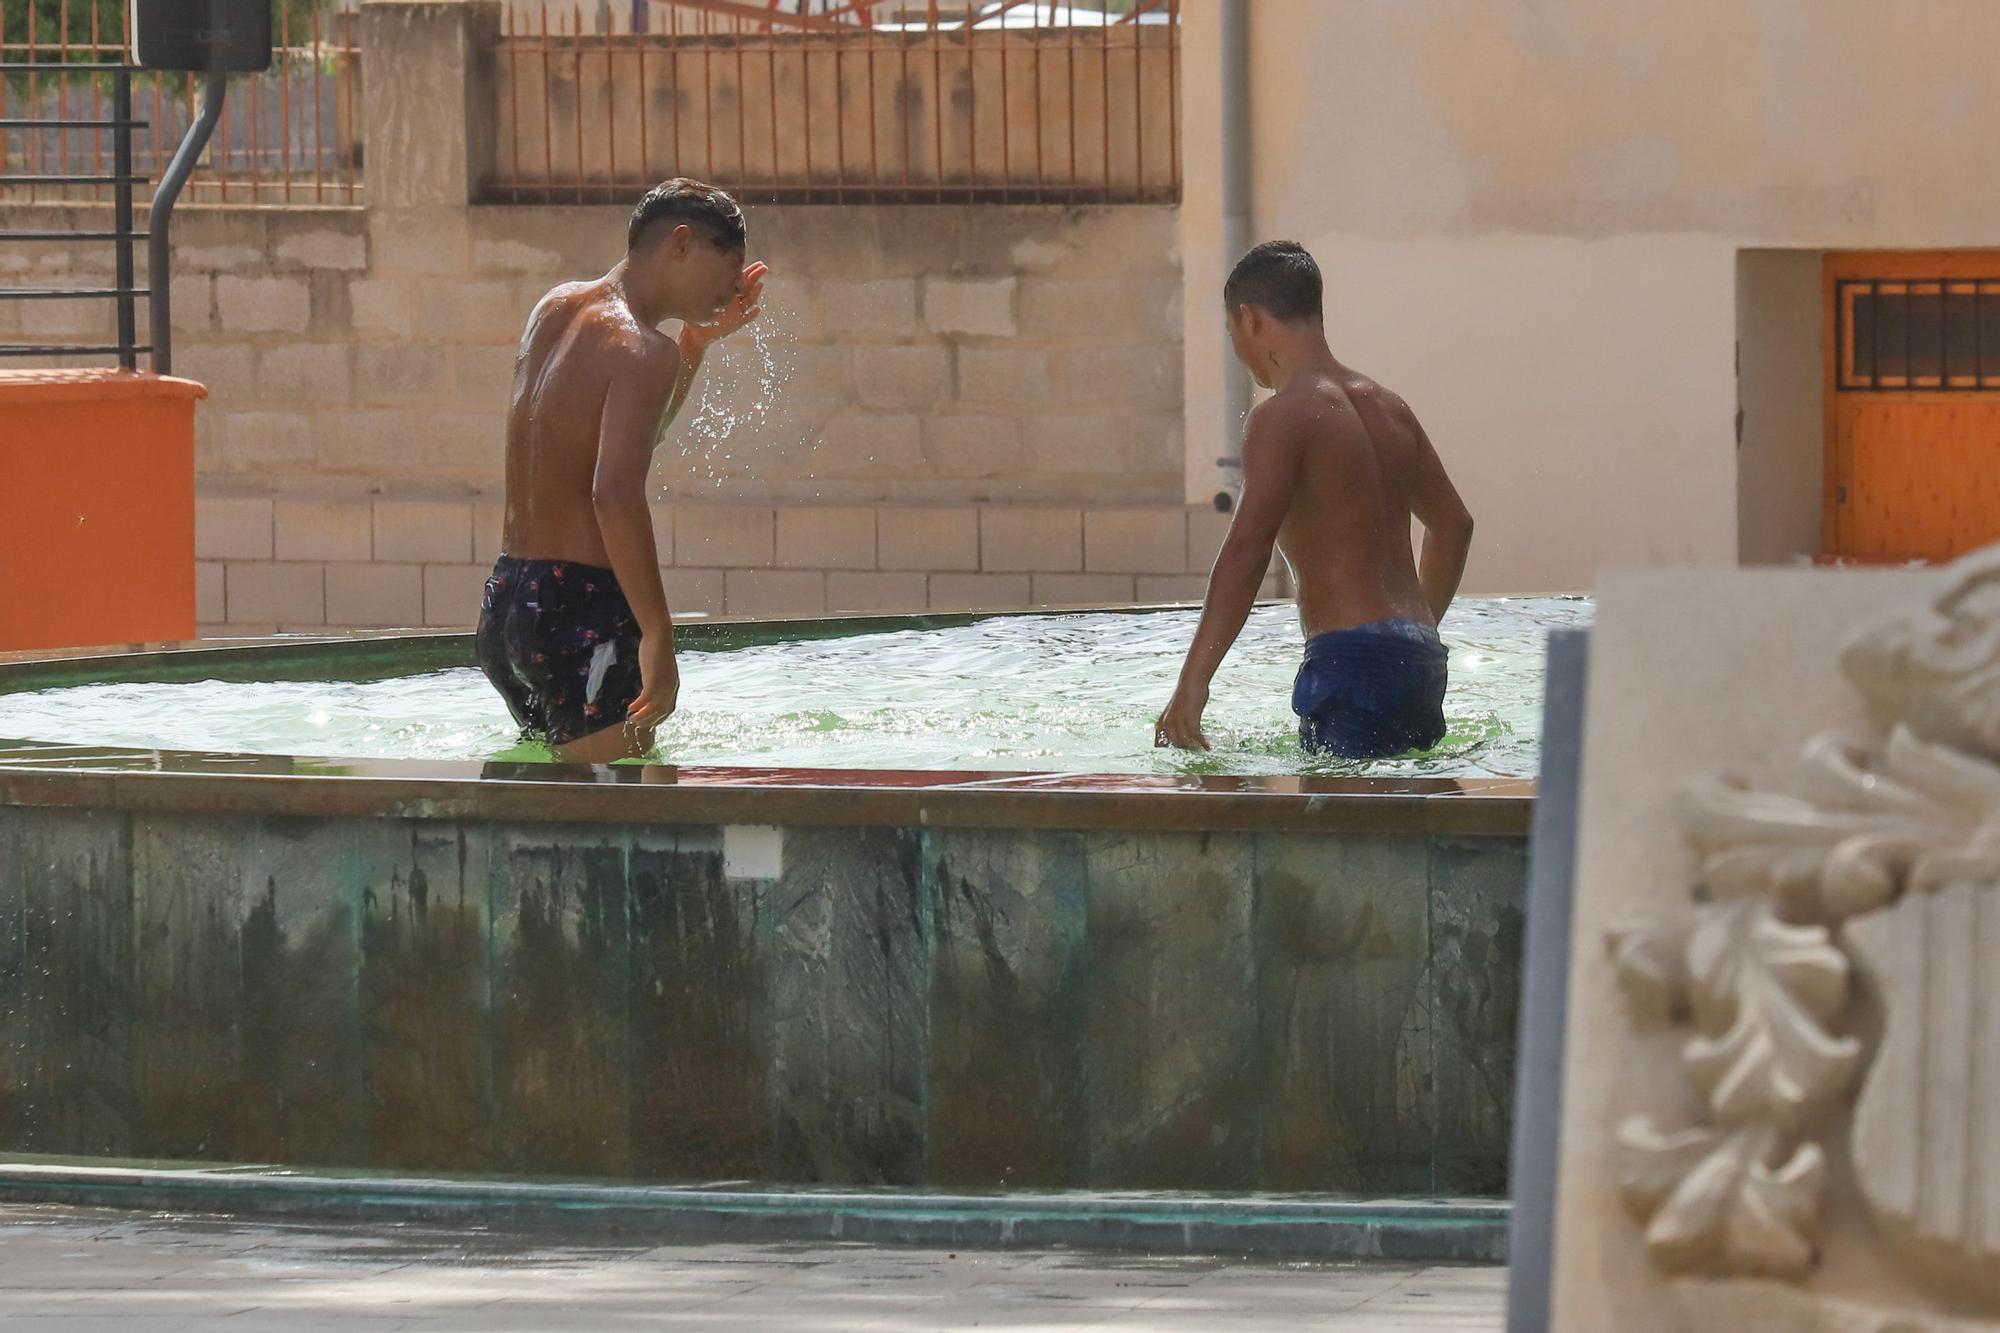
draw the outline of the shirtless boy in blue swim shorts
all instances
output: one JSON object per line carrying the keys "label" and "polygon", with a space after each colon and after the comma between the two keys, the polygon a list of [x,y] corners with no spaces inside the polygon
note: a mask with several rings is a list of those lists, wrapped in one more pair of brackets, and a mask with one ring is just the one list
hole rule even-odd
{"label": "shirtless boy in blue swim shorts", "polygon": [[[1207,749],[1200,725],[1213,675],[1241,631],[1276,546],[1293,572],[1307,648],[1292,697],[1306,749],[1349,759],[1384,758],[1437,745],[1445,733],[1446,652],[1436,628],[1459,588],[1474,523],[1413,412],[1399,396],[1336,360],[1323,334],[1321,274],[1310,254],[1293,242],[1268,242],[1247,253],[1225,284],[1226,319],[1235,353],[1261,386],[1276,392],[1249,415],[1242,451],[1243,493],[1210,577],[1203,612],[1175,692],[1156,728],[1157,745]],[[1412,554],[1411,517],[1425,525],[1421,559]]]}
{"label": "shirtless boy in blue swim shorts", "polygon": [[[603,762],[645,753],[657,725],[676,709],[679,682],[672,623],[659,568],[647,484],[654,448],[686,399],[707,347],[756,318],[766,265],[746,264],[744,215],[729,194],[699,182],[676,178],[647,193],[629,220],[627,255],[603,277],[553,288],[533,309],[519,348],[507,427],[503,553],[485,587],[477,638],[478,661],[523,729],[574,762]],[[677,338],[657,328],[666,320],[683,321]]]}

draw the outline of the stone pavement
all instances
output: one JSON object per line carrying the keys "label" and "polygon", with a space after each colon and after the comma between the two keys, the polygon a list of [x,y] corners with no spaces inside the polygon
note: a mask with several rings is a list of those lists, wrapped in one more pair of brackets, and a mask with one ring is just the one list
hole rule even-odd
{"label": "stone pavement", "polygon": [[1498,1330],[1502,1323],[1505,1270],[1380,1264],[1257,1264],[1066,1253],[920,1251],[837,1245],[561,1246],[537,1237],[413,1226],[272,1224],[32,1205],[0,1205],[0,1326],[12,1331],[342,1330],[504,1333],[658,1327],[726,1333],[918,1333],[975,1328],[1233,1333]]}

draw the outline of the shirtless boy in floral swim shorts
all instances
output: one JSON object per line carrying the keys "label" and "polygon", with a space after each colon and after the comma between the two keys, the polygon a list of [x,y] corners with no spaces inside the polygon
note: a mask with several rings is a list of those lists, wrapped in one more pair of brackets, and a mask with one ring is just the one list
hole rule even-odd
{"label": "shirtless boy in floral swim shorts", "polygon": [[[746,233],[742,210],[727,193],[696,181],[676,178],[647,193],[630,218],[627,255],[602,278],[557,286],[536,305],[519,346],[507,428],[503,552],[486,584],[477,635],[478,661],[523,728],[573,762],[606,762],[647,752],[655,729],[676,707],[679,684],[671,617],[660,575],[647,490],[653,450],[687,397],[707,347],[755,319],[766,265],[745,265]],[[667,319],[684,322],[677,339],[659,331]]]}

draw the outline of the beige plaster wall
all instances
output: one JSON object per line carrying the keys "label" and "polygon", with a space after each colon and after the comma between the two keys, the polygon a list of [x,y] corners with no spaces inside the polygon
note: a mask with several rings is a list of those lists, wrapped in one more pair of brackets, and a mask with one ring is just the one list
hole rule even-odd
{"label": "beige plaster wall", "polygon": [[1745,564],[1784,564],[1822,550],[1824,459],[1824,382],[1822,254],[1807,250],[1746,250],[1739,253],[1737,290],[1739,401],[1738,482],[1738,559]]}
{"label": "beige plaster wall", "polygon": [[[2000,179],[1966,166],[2000,109],[1986,54],[2000,38],[2000,8],[1980,0],[1928,0],[1920,23],[1891,22],[1872,0],[1690,0],[1667,11],[1644,0],[1429,0],[1250,0],[1256,234],[1302,240],[1330,271],[1330,322],[1337,352],[1404,392],[1427,421],[1481,521],[1469,586],[1518,590],[1587,586],[1598,567],[1623,563],[1733,563],[1738,553],[1733,294],[1738,250],[1952,246],[1988,242],[2000,207]],[[1220,386],[1188,376],[1189,471],[1210,452]],[[1189,363],[1203,355],[1193,335],[1216,293],[1185,226]],[[1188,88],[1217,57],[1212,26],[1192,21],[1183,36]],[[1218,177],[1188,104],[1187,198]]]}
{"label": "beige plaster wall", "polygon": [[1896,21],[1874,0],[1686,0],[1668,12],[1645,0],[1434,0],[1417,6],[1385,0],[1251,0],[1258,163],[1258,217],[1276,226],[1308,219],[1337,232],[1382,237],[1522,231],[1587,236],[1683,230],[1840,246],[1970,243],[1990,238],[2000,179],[1966,169],[1965,146],[1982,138],[1997,106],[1987,56],[2000,34],[2000,10],[1982,0],[1924,0],[1920,22]]}

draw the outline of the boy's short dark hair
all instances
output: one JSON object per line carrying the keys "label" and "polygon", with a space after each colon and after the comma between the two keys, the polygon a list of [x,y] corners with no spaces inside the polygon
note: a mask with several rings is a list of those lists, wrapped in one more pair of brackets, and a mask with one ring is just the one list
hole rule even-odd
{"label": "boy's short dark hair", "polygon": [[1225,285],[1224,296],[1227,309],[1232,313],[1244,305],[1258,305],[1283,322],[1321,321],[1323,317],[1323,279],[1313,257],[1297,242],[1280,240],[1261,243],[1245,254],[1235,267]]}
{"label": "boy's short dark hair", "polygon": [[635,208],[628,226],[628,250],[636,249],[658,223],[685,223],[720,247],[740,250],[746,247],[747,233],[743,210],[727,192],[698,180],[682,177],[665,181],[648,192]]}

